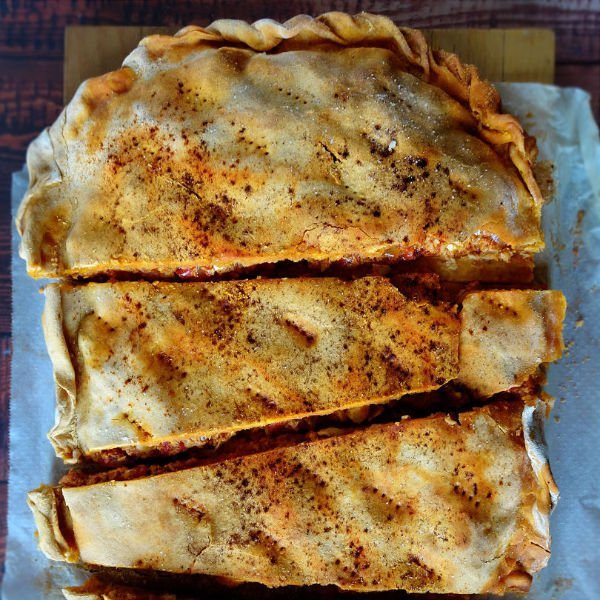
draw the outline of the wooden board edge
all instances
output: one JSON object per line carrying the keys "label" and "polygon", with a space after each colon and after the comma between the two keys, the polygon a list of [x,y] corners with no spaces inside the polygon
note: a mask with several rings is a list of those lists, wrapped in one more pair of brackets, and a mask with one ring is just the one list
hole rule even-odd
{"label": "wooden board edge", "polygon": [[[532,81],[542,83],[554,83],[556,37],[553,30],[542,28],[456,28],[452,29],[426,29],[422,30],[431,45],[459,55],[464,62],[477,65],[482,75],[492,81]],[[118,68],[124,59],[137,45],[140,39],[154,33],[171,34],[177,31],[179,27],[85,26],[76,25],[65,27],[64,98],[67,103],[83,80]]]}

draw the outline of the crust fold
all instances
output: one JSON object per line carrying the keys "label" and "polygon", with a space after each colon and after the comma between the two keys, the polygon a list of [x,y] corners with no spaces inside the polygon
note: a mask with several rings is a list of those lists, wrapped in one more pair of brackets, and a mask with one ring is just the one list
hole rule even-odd
{"label": "crust fold", "polygon": [[46,302],[42,318],[42,322],[47,348],[53,367],[56,395],[56,417],[55,424],[48,435],[57,455],[67,463],[76,463],[80,455],[76,424],[77,420],[76,407],[76,386],[75,371],[63,329],[64,321],[61,290],[58,285],[52,284],[45,288]]}
{"label": "crust fold", "polygon": [[558,500],[558,488],[550,470],[543,432],[547,404],[538,399],[534,404],[525,406],[522,415],[523,437],[525,448],[532,472],[531,483],[523,492],[523,509],[518,522],[518,527],[512,539],[507,553],[499,570],[503,574],[489,586],[488,592],[492,594],[503,594],[509,592],[524,593],[528,592],[532,582],[532,575],[544,568],[550,559],[551,538],[549,524],[549,517]]}
{"label": "crust fold", "polygon": [[33,491],[29,492],[27,500],[29,506],[33,513],[37,529],[39,547],[49,559],[60,561],[76,562],[80,559],[77,551],[69,541],[72,537],[72,532],[69,528],[68,508],[66,509],[60,489],[43,486]]}

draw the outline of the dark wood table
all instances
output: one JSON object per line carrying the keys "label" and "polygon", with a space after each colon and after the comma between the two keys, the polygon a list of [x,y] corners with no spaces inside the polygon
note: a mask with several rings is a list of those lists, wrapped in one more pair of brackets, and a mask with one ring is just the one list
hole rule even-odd
{"label": "dark wood table", "polygon": [[252,21],[262,17],[284,20],[298,13],[319,14],[333,9],[354,13],[363,10],[387,15],[399,23],[416,27],[551,27],[556,33],[556,83],[565,86],[579,86],[591,92],[596,119],[600,117],[600,0],[539,0],[531,2],[500,0],[438,0],[434,2],[390,0],[343,0],[329,1],[307,0],[169,0],[0,0],[0,199],[2,206],[0,213],[0,579],[3,573],[6,530],[6,503],[8,472],[8,407],[10,384],[11,337],[10,216],[10,189],[11,173],[21,168],[28,142],[44,127],[54,121],[62,107],[63,83],[63,46],[65,26],[73,24],[116,25],[167,25],[206,24],[217,18],[239,18]]}

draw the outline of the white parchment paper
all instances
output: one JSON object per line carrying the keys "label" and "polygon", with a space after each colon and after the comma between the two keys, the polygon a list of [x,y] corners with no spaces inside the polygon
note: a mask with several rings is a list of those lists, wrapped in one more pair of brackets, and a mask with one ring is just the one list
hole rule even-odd
{"label": "white parchment paper", "polygon": [[[550,368],[548,391],[556,397],[555,407],[546,429],[551,465],[561,491],[561,499],[551,521],[553,544],[550,565],[536,579],[529,597],[533,600],[598,600],[600,596],[600,450],[597,440],[600,430],[600,396],[597,383],[600,376],[600,294],[600,139],[590,108],[589,96],[581,90],[534,84],[499,84],[506,110],[519,116],[527,129],[537,138],[542,159],[549,159],[555,164],[556,197],[545,209],[544,223],[547,247],[539,262],[547,266],[550,286],[565,291],[569,305],[565,329],[567,348],[564,358]],[[60,586],[82,580],[81,571],[61,563],[50,563],[36,548],[33,520],[25,500],[26,492],[44,483],[55,482],[64,468],[55,458],[46,436],[54,420],[54,391],[50,361],[47,356],[40,321],[44,298],[37,292],[43,283],[27,278],[24,262],[17,255],[18,235],[13,230],[13,348],[10,417],[10,454],[7,561],[2,593],[3,600],[61,599]],[[27,186],[25,171],[13,175],[13,215]]]}

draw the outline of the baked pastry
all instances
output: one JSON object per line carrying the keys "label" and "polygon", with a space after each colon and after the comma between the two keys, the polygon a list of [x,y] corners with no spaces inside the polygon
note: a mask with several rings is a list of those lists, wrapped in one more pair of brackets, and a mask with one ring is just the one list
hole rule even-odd
{"label": "baked pastry", "polygon": [[238,21],[217,21],[207,28],[187,27],[174,36],[146,37],[119,70],[85,82],[55,123],[29,147],[28,160],[31,183],[16,220],[29,273],[35,277],[91,277],[118,272],[166,277],[199,277],[283,261],[315,263],[418,260],[419,264],[448,278],[515,281],[532,277],[532,255],[543,247],[540,219],[542,198],[532,172],[536,145],[513,116],[501,113],[498,93],[469,65],[462,65],[455,55],[430,49],[419,31],[396,27],[389,19],[376,15],[331,13],[315,19],[301,15],[281,25],[266,19],[251,25]]}
{"label": "baked pastry", "polygon": [[[434,390],[457,378],[468,385],[474,394],[487,396],[523,384],[542,363],[557,359],[562,351],[561,325],[564,314],[564,298],[560,292],[542,291],[475,292],[467,295],[459,321],[457,305],[408,299],[384,277],[366,277],[351,281],[329,278],[265,279],[193,283],[119,282],[48,286],[43,323],[57,385],[58,421],[49,436],[58,454],[69,463],[85,457],[108,463],[128,455],[172,454],[193,446],[213,445],[240,431],[353,409],[355,421],[368,407],[412,394]],[[507,355],[506,337],[531,338],[531,354],[523,354],[516,363],[499,358]]]}
{"label": "baked pastry", "polygon": [[320,584],[361,591],[403,589],[413,592],[462,593],[498,593],[528,590],[532,574],[544,566],[549,558],[548,515],[556,489],[532,435],[535,408],[514,402],[496,403],[460,415],[460,423],[444,415],[367,427],[356,431],[155,476],[130,479],[123,472],[118,479],[79,487],[43,487],[29,494],[29,502],[36,518],[41,549],[52,559],[105,566],[215,575],[271,586]]}
{"label": "baked pastry", "polygon": [[59,420],[50,437],[58,453],[68,460],[123,448],[132,453],[159,448],[165,453],[229,436],[233,432],[383,402],[409,393],[435,389],[458,375],[459,320],[454,308],[447,306],[436,307],[408,300],[385,278],[362,278],[351,282],[328,278],[310,279],[267,279],[183,284],[135,282],[49,286],[43,323],[56,378]]}
{"label": "baked pastry", "polygon": [[563,351],[562,326],[566,310],[566,301],[562,292],[526,290],[495,290],[469,294],[462,301],[460,344],[460,372],[458,380],[481,397],[487,397],[521,383],[534,374],[540,364],[554,361],[561,357]]}

